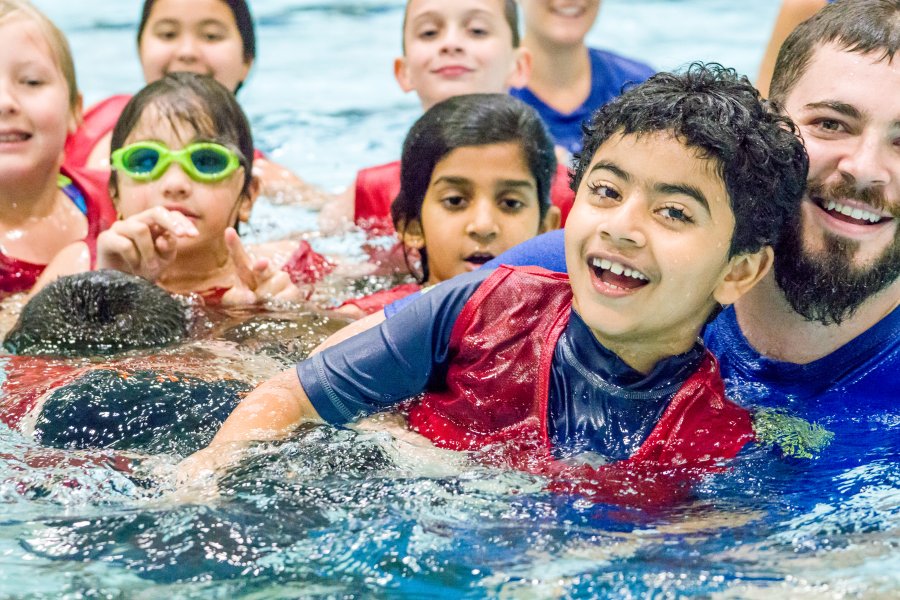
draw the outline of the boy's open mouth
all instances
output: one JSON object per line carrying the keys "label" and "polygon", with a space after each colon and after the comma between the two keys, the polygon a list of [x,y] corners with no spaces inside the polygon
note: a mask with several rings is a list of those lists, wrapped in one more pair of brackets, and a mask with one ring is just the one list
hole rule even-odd
{"label": "boy's open mouth", "polygon": [[649,283],[649,279],[644,274],[637,270],[626,266],[620,263],[597,257],[589,258],[589,265],[596,279],[608,285],[625,290],[633,290],[641,287]]}
{"label": "boy's open mouth", "polygon": [[830,200],[819,197],[811,198],[815,204],[833,218],[850,224],[866,226],[877,225],[892,218],[876,212]]}
{"label": "boy's open mouth", "polygon": [[496,257],[492,254],[488,253],[475,253],[470,255],[465,258],[465,262],[470,263],[477,266],[481,266]]}

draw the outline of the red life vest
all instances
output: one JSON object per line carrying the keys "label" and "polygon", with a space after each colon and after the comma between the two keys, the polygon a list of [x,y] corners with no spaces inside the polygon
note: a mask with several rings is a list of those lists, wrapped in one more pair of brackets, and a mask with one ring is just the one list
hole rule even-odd
{"label": "red life vest", "polygon": [[360,298],[351,299],[344,302],[339,306],[355,306],[361,310],[366,315],[372,314],[384,308],[385,306],[421,290],[421,286],[416,283],[406,283],[394,287],[390,289],[379,291]]}
{"label": "red life vest", "polygon": [[[390,213],[391,204],[400,191],[400,160],[358,171],[354,187],[355,192],[354,220],[356,224],[374,235],[390,235],[394,230]],[[563,227],[574,202],[574,192],[568,187],[569,175],[567,167],[561,164],[557,166],[557,171],[552,181],[550,193],[552,203],[561,209],[561,225]]]}
{"label": "red life vest", "polygon": [[76,131],[67,138],[64,150],[67,164],[76,167],[83,167],[87,165],[91,153],[97,144],[112,131],[125,106],[131,99],[131,95],[114,95],[94,105],[84,113],[82,122]]}
{"label": "red life vest", "polygon": [[715,358],[707,352],[699,368],[678,391],[647,439],[630,458],[596,468],[586,465],[571,466],[553,458],[548,430],[548,405],[551,364],[558,339],[568,324],[572,297],[567,275],[534,268],[501,267],[488,277],[463,308],[452,330],[449,349],[450,365],[443,390],[427,392],[408,407],[409,425],[442,448],[481,452],[484,459],[550,477],[552,489],[574,492],[604,501],[654,505],[684,496],[697,476],[721,469],[721,461],[732,458],[754,437],[749,413],[726,399]]}
{"label": "red life vest", "polygon": [[[91,265],[92,269],[96,258],[96,237],[116,220],[116,213],[110,198],[108,184],[109,172],[86,169],[76,169],[64,164],[61,169],[62,174],[70,179],[81,193],[86,205],[86,215],[88,230],[84,240],[90,251]],[[0,294],[12,294],[30,290],[46,267],[8,256],[0,252]]]}

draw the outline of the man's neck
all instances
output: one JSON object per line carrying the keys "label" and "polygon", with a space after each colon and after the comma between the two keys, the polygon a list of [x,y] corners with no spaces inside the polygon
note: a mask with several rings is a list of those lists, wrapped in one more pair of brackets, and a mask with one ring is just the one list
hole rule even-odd
{"label": "man's neck", "polygon": [[583,103],[590,93],[591,79],[590,61],[588,49],[583,44],[575,45],[560,45],[543,43],[538,39],[525,38],[523,45],[531,51],[533,59],[532,70],[528,86],[536,95],[555,108],[565,111],[574,110]]}
{"label": "man's neck", "polygon": [[900,280],[873,297],[859,307],[855,313],[839,325],[825,325],[807,320],[791,308],[771,273],[735,305],[738,323],[743,334],[754,349],[769,358],[797,364],[806,364],[829,355],[874,326],[900,305]]}

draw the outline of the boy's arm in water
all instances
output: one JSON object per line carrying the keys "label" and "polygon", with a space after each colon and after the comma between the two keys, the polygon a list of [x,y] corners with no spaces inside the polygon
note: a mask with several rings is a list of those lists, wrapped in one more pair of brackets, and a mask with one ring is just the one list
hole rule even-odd
{"label": "boy's arm in water", "polygon": [[480,271],[456,278],[453,283],[441,284],[393,318],[315,354],[291,369],[262,384],[244,399],[228,418],[208,448],[187,459],[181,470],[184,477],[226,464],[237,455],[247,441],[280,439],[288,435],[303,420],[315,420],[342,425],[395,406],[400,402],[424,391],[433,378],[439,378],[448,359],[449,339],[458,315],[471,295],[491,272]]}

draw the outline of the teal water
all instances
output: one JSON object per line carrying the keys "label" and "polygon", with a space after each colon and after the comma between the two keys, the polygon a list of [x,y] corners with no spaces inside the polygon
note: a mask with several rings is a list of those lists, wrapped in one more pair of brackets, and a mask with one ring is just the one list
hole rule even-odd
{"label": "teal water", "polygon": [[[730,472],[703,485],[691,503],[658,510],[625,509],[547,493],[536,477],[469,464],[460,455],[423,449],[382,431],[306,427],[284,443],[259,445],[212,490],[200,485],[173,490],[172,471],[180,455],[42,449],[28,436],[0,425],[0,598],[483,598],[893,598],[900,594],[900,419],[895,406],[883,405],[844,414],[836,407],[819,407],[812,416],[836,435],[833,443],[810,459],[784,459],[778,452],[756,447]],[[240,97],[253,122],[260,147],[304,177],[330,190],[340,189],[359,167],[396,158],[405,129],[419,113],[414,97],[401,95],[391,77],[391,60],[398,51],[402,2],[256,0],[252,6],[259,22],[260,60]],[[669,69],[696,59],[721,61],[753,76],[778,2],[737,3],[724,0],[606,1],[591,41]],[[205,373],[256,383],[299,358],[340,324],[316,314],[237,313],[212,318],[201,339],[156,358]],[[42,0],[36,2],[70,35],[87,103],[142,85],[133,41],[139,2]],[[314,228],[315,214],[263,206],[255,218],[259,232],[276,220],[290,231]],[[337,250],[354,245],[352,237],[315,240]],[[14,366],[0,355],[0,384]]]}

